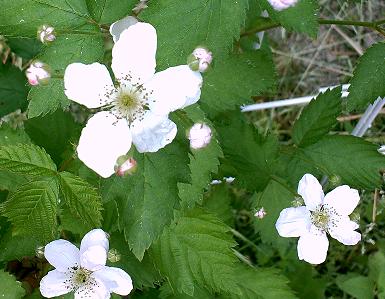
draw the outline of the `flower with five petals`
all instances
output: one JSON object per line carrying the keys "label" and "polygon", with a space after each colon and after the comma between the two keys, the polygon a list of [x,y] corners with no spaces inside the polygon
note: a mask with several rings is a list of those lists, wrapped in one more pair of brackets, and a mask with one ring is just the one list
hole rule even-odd
{"label": "flower with five petals", "polygon": [[124,296],[129,294],[133,288],[132,281],[129,275],[124,271],[118,268],[105,266],[106,263],[109,244],[106,233],[100,229],[94,229],[86,234],[83,238],[81,242],[80,250],[74,245],[68,241],[60,239],[51,242],[45,246],[44,254],[49,263],[56,268],[43,277],[40,283],[40,292],[45,297],[50,298],[62,295],[73,291],[75,299],[89,298],[102,299],[109,299],[112,292]]}
{"label": "flower with five petals", "polygon": [[64,78],[65,94],[70,99],[89,108],[97,108],[101,110],[89,119],[87,125],[82,131],[77,149],[78,157],[90,168],[103,177],[110,177],[114,172],[114,168],[117,158],[127,153],[133,143],[139,152],[155,152],[172,142],[176,135],[177,129],[175,123],[168,119],[169,113],[197,102],[201,93],[202,77],[200,73],[192,71],[187,65],[172,67],[155,74],[155,57],[157,45],[157,36],[154,27],[148,23],[138,22],[122,31],[112,50],[112,70],[118,85],[114,85],[107,68],[103,65],[98,63],[89,64],[73,63],[66,68]]}
{"label": "flower with five petals", "polygon": [[319,182],[312,174],[305,174],[300,181],[298,187],[298,192],[304,200],[306,206],[293,207],[282,210],[276,224],[276,228],[279,234],[283,237],[299,237],[297,248],[299,260],[304,260],[312,264],[319,264],[325,261],[329,245],[327,233],[332,237],[345,245],[356,245],[361,239],[361,234],[355,231],[358,227],[358,224],[350,220],[349,216],[353,211],[359,202],[360,198],[357,190],[353,189],[346,185],[339,186],[325,195]]}

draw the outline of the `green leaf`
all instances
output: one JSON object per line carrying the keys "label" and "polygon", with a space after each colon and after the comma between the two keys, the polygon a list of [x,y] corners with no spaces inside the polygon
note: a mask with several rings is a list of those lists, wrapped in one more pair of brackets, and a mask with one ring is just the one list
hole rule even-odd
{"label": "green leaf", "polygon": [[232,174],[240,185],[250,190],[263,190],[268,183],[271,175],[275,170],[275,163],[278,152],[278,141],[275,136],[269,135],[265,137],[261,136],[253,126],[247,123],[240,112],[229,114],[224,114],[217,123],[217,130],[220,136],[220,141],[224,154],[227,163],[231,165],[236,173]]}
{"label": "green leaf", "polygon": [[275,83],[276,75],[270,51],[260,50],[250,52],[246,52],[242,54],[233,54],[227,57],[217,61],[210,71],[205,74],[203,84],[202,95],[200,101],[202,108],[212,116],[223,110],[231,110],[242,105],[250,102],[252,96],[260,95],[264,93],[270,92],[275,89]]}
{"label": "green leaf", "polygon": [[2,123],[0,126],[0,144],[1,146],[10,145],[15,145],[20,143],[24,144],[28,144],[32,142],[31,141],[29,137],[26,133],[23,128],[13,128],[7,123]]}
{"label": "green leaf", "polygon": [[117,267],[122,269],[126,271],[131,277],[134,283],[135,288],[154,287],[154,283],[155,283],[161,280],[161,277],[154,265],[153,262],[148,255],[145,255],[142,261],[138,261],[138,260],[129,249],[127,244],[124,238],[123,234],[115,233],[110,236],[110,250],[113,249],[117,250],[118,254],[120,254],[120,260],[117,262],[111,264],[111,266]]}
{"label": "green leaf", "polygon": [[9,198],[2,206],[2,214],[10,220],[13,226],[13,233],[16,235],[21,235],[32,234],[43,241],[47,241],[51,240],[55,237],[57,221],[56,219],[59,188],[55,177],[50,179],[46,180],[31,181],[22,186],[12,194]]}
{"label": "green leaf", "polygon": [[[158,38],[158,64],[162,70],[167,67],[186,63],[187,58],[197,46],[202,45],[208,47],[214,56],[218,58],[232,49],[233,41],[239,38],[241,28],[244,24],[248,5],[248,0],[231,1],[211,0],[166,0],[162,1],[153,1],[148,3],[149,7],[139,16],[156,27]],[[174,22],[170,27],[170,20]]]}
{"label": "green leaf", "polygon": [[70,113],[59,110],[51,114],[41,117],[30,119],[27,120],[24,125],[26,131],[33,141],[36,144],[44,148],[54,161],[58,164],[59,166],[63,159],[63,155],[65,151],[73,152],[74,148],[73,143],[78,141],[78,136],[80,132],[80,125],[76,123]]}
{"label": "green leaf", "polygon": [[374,254],[370,256],[368,266],[369,264],[369,278],[376,283],[376,292],[378,296],[378,298],[385,298],[385,255],[380,251],[379,251]]}
{"label": "green leaf", "polygon": [[203,204],[203,208],[209,212],[215,215],[225,223],[229,225],[233,226],[234,218],[233,211],[231,205],[231,196],[229,187],[224,183],[217,185],[212,185],[210,190],[204,200]]}
{"label": "green leaf", "polygon": [[366,52],[360,58],[354,72],[353,77],[350,81],[349,94],[347,98],[347,106],[349,111],[356,109],[361,109],[366,107],[369,103],[373,103],[378,97],[385,97],[385,60],[384,56],[385,48],[385,43],[378,43],[366,50]]}
{"label": "green leaf", "polygon": [[283,298],[288,299],[293,299],[297,298],[287,285],[288,281],[284,276],[280,275],[277,270],[269,268],[255,268],[255,269],[245,266],[238,266],[236,270],[237,274],[235,279],[241,292],[239,295],[233,294],[230,296],[226,295],[220,298],[237,299],[253,299],[257,298],[264,299],[279,299]]}
{"label": "green leaf", "polygon": [[258,210],[263,207],[266,212],[265,218],[260,219],[254,216],[253,223],[255,231],[259,232],[263,242],[273,244],[278,248],[283,247],[288,244],[288,240],[279,236],[276,230],[275,225],[281,211],[286,208],[291,206],[291,201],[293,201],[295,196],[294,197],[295,189],[291,192],[289,188],[284,185],[284,181],[278,180],[282,183],[279,183],[272,179],[262,192],[254,194],[251,199],[252,207]]}
{"label": "green leaf", "polygon": [[[44,49],[44,50],[37,58],[49,65],[52,71],[53,75],[59,76],[63,76],[66,67],[71,63],[77,62],[86,63],[91,63],[99,61],[103,57],[104,51],[104,44],[98,28],[94,26],[84,26],[79,29],[90,32],[87,34],[66,34],[58,36],[54,43]],[[31,118],[51,113],[60,108],[64,109],[68,107],[70,103],[69,99],[65,96],[63,79],[52,78],[47,85],[40,85],[32,87],[28,96],[30,102],[28,108],[28,117]]]}
{"label": "green leaf", "polygon": [[319,26],[317,18],[318,16],[318,1],[314,0],[299,0],[295,6],[289,8],[278,12],[271,7],[266,0],[265,5],[267,9],[271,18],[279,23],[283,26],[290,31],[294,31],[308,34],[311,38],[316,38],[317,36]]}
{"label": "green leaf", "polygon": [[[362,139],[352,136],[342,136],[335,135],[331,136],[326,136],[316,143],[302,150],[306,157],[311,159],[313,163],[327,175],[336,175],[342,178],[342,183],[355,188],[359,188],[371,190],[380,186],[382,181],[380,173],[385,167],[385,157],[377,152],[378,146]],[[302,155],[297,156],[301,158]]]}
{"label": "green leaf", "polygon": [[21,236],[13,236],[11,230],[9,230],[1,236],[0,241],[0,261],[4,261],[19,260],[26,256],[34,256],[36,253],[36,249],[40,246],[45,245],[34,237],[30,235],[26,236],[25,235]]}
{"label": "green leaf", "polygon": [[105,201],[114,200],[118,203],[119,213],[125,216],[120,218],[120,227],[124,230],[124,234],[127,241],[136,257],[141,260],[143,258],[144,252],[160,235],[166,225],[168,225],[173,218],[174,209],[179,203],[177,184],[179,182],[187,181],[188,172],[187,163],[188,165],[187,156],[183,148],[176,141],[155,153],[137,154],[133,155],[137,162],[138,168],[136,172],[131,176],[123,178],[119,177],[115,177],[109,180],[104,184],[103,197]]}
{"label": "green leaf", "polygon": [[350,277],[346,277],[342,275],[339,275],[336,280],[338,287],[348,294],[358,299],[365,299],[374,297],[374,282],[367,277],[358,275]]}
{"label": "green leaf", "polygon": [[[191,183],[178,183],[179,195],[184,205],[188,207],[193,207],[197,203],[202,201],[203,197],[203,192],[208,186],[211,181],[211,174],[218,172],[219,160],[223,155],[221,148],[216,138],[216,134],[213,126],[209,120],[205,116],[204,112],[196,105],[184,109],[188,118],[194,123],[205,123],[211,127],[212,131],[212,135],[211,142],[205,147],[197,150],[191,149],[191,153],[189,153],[189,157],[190,161],[189,166],[191,174]],[[191,128],[189,126],[186,131]]]}
{"label": "green leaf", "polygon": [[42,44],[36,37],[34,38],[22,38],[16,37],[18,38],[7,38],[6,42],[11,49],[13,53],[17,54],[16,55],[28,60],[33,58],[40,52],[42,48]]}
{"label": "green leaf", "polygon": [[68,0],[64,1],[60,0],[20,0],[16,1],[10,0],[3,0],[1,4],[2,8],[0,11],[0,18],[2,21],[0,25],[0,31],[4,35],[30,37],[36,37],[37,31],[40,26],[44,24],[48,24],[58,29],[63,29],[76,28],[90,21],[90,17],[88,15],[86,4],[82,1],[74,0]]}
{"label": "green leaf", "polygon": [[19,145],[0,146],[0,170],[6,170],[10,171],[14,173],[22,174],[30,176],[36,176],[51,175],[55,174],[56,170],[56,166],[53,162],[48,154],[41,148],[32,144],[17,144]]}
{"label": "green leaf", "polygon": [[180,218],[168,228],[166,228],[160,239],[153,246],[151,252],[157,265],[163,274],[167,276],[172,288],[181,293],[185,293],[191,296],[194,294],[195,285],[203,285],[215,291],[236,292],[238,288],[234,279],[235,274],[234,270],[237,260],[231,249],[235,244],[228,232],[229,228],[210,214],[206,214],[199,210],[193,210],[188,214]]}
{"label": "green leaf", "polygon": [[2,270],[0,270],[0,297],[10,299],[18,299],[22,298],[25,294],[25,291],[22,286],[20,282],[16,281],[15,277],[6,272]]}
{"label": "green leaf", "polygon": [[[188,295],[184,293],[178,293],[173,290],[169,284],[163,284],[161,288],[160,289],[160,293],[159,298],[164,299],[191,299],[195,298],[204,299],[212,299],[214,296],[204,289],[196,286],[194,288],[194,295],[192,296]],[[217,298],[217,296],[214,297]]]}
{"label": "green leaf", "polygon": [[138,1],[136,0],[86,0],[87,6],[90,13],[94,20],[101,24],[111,23],[120,19],[130,14],[132,9]]}
{"label": "green leaf", "polygon": [[329,132],[337,122],[336,118],[341,112],[341,87],[328,90],[325,93],[321,94],[311,101],[308,106],[306,106],[302,112],[300,118],[295,123],[293,129],[293,141],[299,146],[303,147],[318,142],[318,140]]}
{"label": "green leaf", "polygon": [[63,204],[60,207],[59,213],[58,211],[60,221],[60,225],[59,229],[69,231],[74,234],[78,234],[79,236],[83,236],[90,231],[90,225],[85,221],[81,218],[73,213],[67,205]]}
{"label": "green leaf", "polygon": [[80,218],[80,220],[90,228],[98,227],[101,225],[101,221],[102,217],[101,212],[102,207],[101,198],[94,187],[79,177],[67,172],[61,172],[60,175],[60,187],[65,201],[74,215]]}
{"label": "green leaf", "polygon": [[0,63],[0,118],[18,109],[24,110],[27,105],[27,96],[29,88],[28,87],[26,78],[23,72],[16,68],[16,67],[9,64],[4,64]]}

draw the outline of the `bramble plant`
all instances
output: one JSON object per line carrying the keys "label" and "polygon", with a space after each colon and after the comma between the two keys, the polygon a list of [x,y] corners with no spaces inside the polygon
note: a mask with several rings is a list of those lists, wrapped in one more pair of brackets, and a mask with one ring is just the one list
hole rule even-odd
{"label": "bramble plant", "polygon": [[[364,113],[363,120],[370,123],[382,108],[373,108],[385,94],[385,20],[350,20],[321,18],[317,0],[65,0],[3,0],[0,18],[0,298],[40,298],[241,298],[385,298],[385,257],[383,195],[385,160],[381,144],[365,139],[351,127],[337,132],[338,116]],[[279,78],[269,38],[270,30],[277,28],[316,39],[320,26],[357,26],[375,32],[380,40],[367,48],[356,64],[351,78],[315,97],[290,124],[287,137],[257,126],[239,108],[258,98],[269,98],[278,93]],[[350,83],[347,98],[341,97],[343,83]]]}

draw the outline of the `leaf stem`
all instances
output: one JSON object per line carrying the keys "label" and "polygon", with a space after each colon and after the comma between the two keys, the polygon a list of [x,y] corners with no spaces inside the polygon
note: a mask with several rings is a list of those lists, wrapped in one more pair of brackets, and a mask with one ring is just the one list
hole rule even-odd
{"label": "leaf stem", "polygon": [[[385,24],[385,19],[380,20],[373,22],[347,20],[320,19],[321,18],[317,20],[320,25],[332,25],[351,26],[355,26],[364,27],[372,29],[385,37],[385,29],[381,28],[381,25]],[[256,27],[242,33],[240,37],[251,35],[263,31],[275,28],[282,26],[279,22],[275,22],[269,18],[261,17],[261,20],[264,20],[264,22]]]}

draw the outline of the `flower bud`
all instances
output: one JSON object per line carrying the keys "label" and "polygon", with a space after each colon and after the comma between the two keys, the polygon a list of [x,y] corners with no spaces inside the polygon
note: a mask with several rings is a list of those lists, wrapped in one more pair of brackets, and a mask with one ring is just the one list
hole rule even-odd
{"label": "flower bud", "polygon": [[120,157],[119,157],[115,166],[115,171],[116,175],[120,176],[131,175],[135,172],[137,168],[137,164],[136,160],[131,157],[125,155]]}
{"label": "flower bud", "polygon": [[299,197],[295,197],[295,198],[291,203],[293,207],[299,207],[304,205],[304,201],[302,197],[298,196]]}
{"label": "flower bud", "polygon": [[45,64],[40,61],[35,61],[33,62],[32,62],[28,69],[26,71],[26,76],[28,80],[29,84],[34,86],[36,85],[43,84],[43,85],[48,83],[51,76],[50,73],[49,66]]}
{"label": "flower bud", "polygon": [[254,215],[256,217],[260,219],[263,219],[266,215],[267,214],[264,208],[265,207],[261,207],[259,210],[258,209]]}
{"label": "flower bud", "polygon": [[335,187],[339,186],[341,183],[341,177],[337,175],[333,175],[329,177],[329,181],[332,186]]}
{"label": "flower bud", "polygon": [[385,145],[382,145],[378,150],[379,153],[385,155]]}
{"label": "flower bud", "polygon": [[230,184],[236,179],[233,177],[225,177],[223,178],[226,183]]}
{"label": "flower bud", "polygon": [[212,54],[208,49],[201,47],[197,47],[193,52],[188,58],[187,62],[191,70],[196,71],[203,72],[207,71],[208,68],[212,61]]}
{"label": "flower bud", "polygon": [[40,246],[36,248],[35,252],[35,256],[40,259],[43,259],[44,257],[44,246]]}
{"label": "flower bud", "polygon": [[188,136],[189,141],[190,139],[190,147],[194,149],[198,149],[206,147],[210,142],[211,140],[212,135],[210,127],[203,123],[195,123],[190,130]]}
{"label": "flower bud", "polygon": [[121,254],[115,249],[110,249],[108,252],[108,260],[113,263],[118,262],[119,262],[121,258]]}
{"label": "flower bud", "polygon": [[43,43],[48,43],[53,42],[56,38],[55,34],[54,33],[54,28],[51,26],[47,25],[43,25],[38,28],[37,35],[38,39]]}
{"label": "flower bud", "polygon": [[274,9],[274,10],[281,11],[286,9],[292,6],[295,6],[298,0],[268,0],[268,1],[270,4]]}

